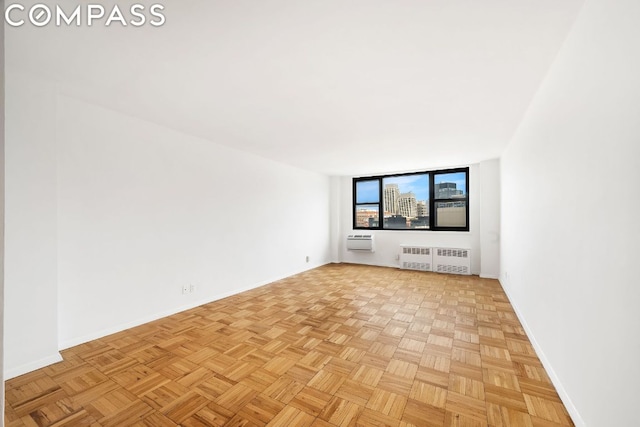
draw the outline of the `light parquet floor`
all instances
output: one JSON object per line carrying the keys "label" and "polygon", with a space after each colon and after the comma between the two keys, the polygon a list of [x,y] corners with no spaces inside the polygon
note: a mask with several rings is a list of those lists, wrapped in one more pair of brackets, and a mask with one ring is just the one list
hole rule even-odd
{"label": "light parquet floor", "polygon": [[405,271],[390,268],[335,264],[314,269],[287,279],[63,351],[64,361],[6,382],[6,426],[171,426],[200,427],[311,426],[315,427],[374,426],[408,427],[443,426],[518,426],[531,427],[573,425],[498,282],[476,277]]}

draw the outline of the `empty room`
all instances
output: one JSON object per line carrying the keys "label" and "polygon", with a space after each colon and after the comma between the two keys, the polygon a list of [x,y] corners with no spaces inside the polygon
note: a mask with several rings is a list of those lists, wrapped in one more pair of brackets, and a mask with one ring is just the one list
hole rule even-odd
{"label": "empty room", "polygon": [[96,2],[4,2],[2,45],[3,246],[1,357],[4,426],[140,426],[229,427],[620,426],[640,425],[636,407],[640,401],[640,282],[636,275],[640,226],[640,2],[629,0],[450,0],[345,1],[251,0]]}

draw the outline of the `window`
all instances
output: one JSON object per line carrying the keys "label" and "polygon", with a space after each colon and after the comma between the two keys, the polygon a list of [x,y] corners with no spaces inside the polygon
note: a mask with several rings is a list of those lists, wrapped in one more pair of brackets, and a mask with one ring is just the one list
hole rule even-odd
{"label": "window", "polygon": [[383,200],[384,228],[393,229],[414,229],[418,228],[425,229],[429,229],[428,218],[428,209],[426,204],[429,199],[429,174],[423,173],[407,175],[382,177],[383,191]]}
{"label": "window", "polygon": [[354,207],[353,228],[358,229],[462,231],[469,231],[468,186],[469,168],[459,169],[357,178],[353,178],[353,193]]}
{"label": "window", "polygon": [[433,199],[435,207],[434,211],[434,226],[441,229],[446,228],[461,228],[468,229],[468,217],[467,172],[449,172],[445,173],[433,173],[435,190]]}
{"label": "window", "polygon": [[380,181],[375,179],[364,180],[360,180],[354,184],[356,197],[355,198],[354,208],[355,228],[378,228],[380,215]]}

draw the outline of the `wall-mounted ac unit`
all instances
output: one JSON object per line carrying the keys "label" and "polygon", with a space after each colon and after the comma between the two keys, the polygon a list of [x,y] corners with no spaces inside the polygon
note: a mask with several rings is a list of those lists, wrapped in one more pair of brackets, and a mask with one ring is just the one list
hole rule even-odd
{"label": "wall-mounted ac unit", "polygon": [[400,261],[400,268],[405,269],[423,271],[432,271],[432,247],[409,245],[401,245],[399,261]]}
{"label": "wall-mounted ac unit", "polygon": [[347,236],[346,244],[347,250],[354,251],[375,252],[374,235],[370,234],[353,234]]}
{"label": "wall-mounted ac unit", "polygon": [[470,250],[466,249],[450,248],[433,248],[433,271],[444,273],[450,273],[467,275],[471,275],[470,260]]}

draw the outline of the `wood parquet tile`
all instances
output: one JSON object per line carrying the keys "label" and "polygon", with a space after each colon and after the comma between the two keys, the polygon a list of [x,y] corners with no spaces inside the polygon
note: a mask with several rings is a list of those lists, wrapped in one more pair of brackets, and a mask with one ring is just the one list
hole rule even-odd
{"label": "wood parquet tile", "polygon": [[445,275],[357,265],[331,264],[277,282],[63,351],[64,361],[6,382],[5,424],[10,427],[36,426],[241,427],[364,427],[487,426],[504,427],[569,426],[573,424],[498,282],[471,276]]}

